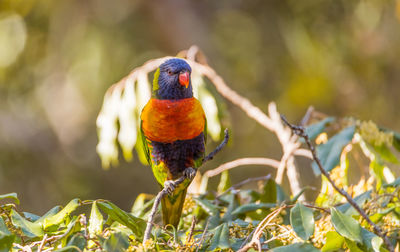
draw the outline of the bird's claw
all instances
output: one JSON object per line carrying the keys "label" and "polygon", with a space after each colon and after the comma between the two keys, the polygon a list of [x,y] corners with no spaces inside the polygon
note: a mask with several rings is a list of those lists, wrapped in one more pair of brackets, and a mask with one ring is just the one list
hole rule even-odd
{"label": "bird's claw", "polygon": [[164,187],[169,195],[171,195],[175,189],[174,181],[172,180],[168,180],[164,182]]}
{"label": "bird's claw", "polygon": [[183,172],[183,176],[184,174],[185,178],[192,180],[195,177],[197,170],[191,167],[186,168]]}

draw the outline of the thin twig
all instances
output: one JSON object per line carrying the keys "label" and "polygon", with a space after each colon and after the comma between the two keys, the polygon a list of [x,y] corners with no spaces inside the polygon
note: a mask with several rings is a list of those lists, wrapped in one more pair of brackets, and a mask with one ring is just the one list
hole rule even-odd
{"label": "thin twig", "polygon": [[[168,194],[168,190],[165,186],[157,195],[154,202],[150,213],[148,217],[147,224],[143,240],[143,246],[146,247],[146,242],[150,237],[155,215],[162,198]],[[229,134],[228,129],[225,129],[225,136],[223,141],[218,145],[216,149],[206,156],[203,160],[203,164],[208,161],[213,159],[213,158],[227,143],[229,139]],[[172,184],[173,188],[177,188],[178,185],[184,182],[186,178],[185,176],[182,176],[176,180],[174,180]]]}
{"label": "thin twig", "polygon": [[246,238],[241,245],[240,248],[241,250],[247,243],[247,242],[250,238],[251,237],[252,237],[256,229],[253,229],[252,231]]}
{"label": "thin twig", "polygon": [[193,215],[192,221],[190,229],[189,234],[186,240],[186,243],[189,243],[192,238],[194,230],[197,220],[196,221],[196,217],[197,216]]}
{"label": "thin twig", "polygon": [[290,124],[282,114],[281,118],[284,123],[289,126],[293,133],[303,138],[311,152],[314,160],[317,164],[320,171],[327,179],[336,191],[337,191],[343,196],[344,196],[349,203],[373,228],[375,234],[382,238],[390,251],[394,251],[393,245],[391,243],[389,239],[382,231],[368,216],[358,205],[350,195],[345,191],[337,186],[331,178],[329,173],[324,169],[322,164],[316,153],[315,147],[312,144],[306,132],[304,127]]}
{"label": "thin twig", "polygon": [[202,243],[205,237],[206,232],[208,231],[208,227],[210,220],[210,218],[207,219],[209,220],[207,220],[205,228],[200,239],[199,243],[197,247],[196,252],[198,252],[198,250],[199,250]]}
{"label": "thin twig", "polygon": [[43,247],[46,242],[47,238],[47,234],[45,234],[39,246],[37,251],[40,252],[42,251]]}
{"label": "thin twig", "polygon": [[228,143],[229,139],[229,133],[228,129],[225,129],[224,134],[224,138],[222,142],[215,148],[215,150],[210,153],[203,159],[203,163],[213,159],[216,154],[220,151],[221,151],[224,146]]}
{"label": "thin twig", "polygon": [[258,158],[252,157],[250,158],[242,158],[231,161],[223,164],[216,168],[212,170],[208,170],[208,171],[204,173],[204,176],[211,177],[213,177],[223,172],[223,171],[231,169],[239,166],[252,165],[262,165],[269,166],[274,168],[278,168],[280,162],[276,160],[267,158]]}
{"label": "thin twig", "polygon": [[313,159],[312,154],[309,150],[305,149],[298,149],[294,151],[293,154],[297,156],[301,156],[311,159]]}
{"label": "thin twig", "polygon": [[257,247],[259,251],[261,249],[260,240],[261,234],[262,236],[263,231],[270,223],[281,211],[287,207],[288,206],[281,206],[281,207],[275,210],[265,217],[258,225],[255,229],[254,233],[250,242],[248,243],[240,249],[239,248],[238,252],[245,252],[249,250],[251,248]]}

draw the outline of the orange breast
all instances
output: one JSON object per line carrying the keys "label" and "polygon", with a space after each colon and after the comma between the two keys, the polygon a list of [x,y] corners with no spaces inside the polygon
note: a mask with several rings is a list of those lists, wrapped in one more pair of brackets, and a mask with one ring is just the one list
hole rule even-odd
{"label": "orange breast", "polygon": [[170,143],[179,140],[186,140],[194,138],[204,131],[205,123],[205,117],[204,112],[200,103],[196,98],[189,98],[177,100],[161,100],[152,98],[144,108],[141,115],[143,134],[150,140],[159,142]]}

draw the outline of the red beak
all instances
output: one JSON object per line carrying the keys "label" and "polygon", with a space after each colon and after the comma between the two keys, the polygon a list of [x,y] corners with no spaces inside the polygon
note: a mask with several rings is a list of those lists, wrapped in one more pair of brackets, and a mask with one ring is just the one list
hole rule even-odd
{"label": "red beak", "polygon": [[189,86],[190,80],[189,72],[185,71],[185,72],[179,74],[179,82],[181,85],[186,87],[187,88]]}

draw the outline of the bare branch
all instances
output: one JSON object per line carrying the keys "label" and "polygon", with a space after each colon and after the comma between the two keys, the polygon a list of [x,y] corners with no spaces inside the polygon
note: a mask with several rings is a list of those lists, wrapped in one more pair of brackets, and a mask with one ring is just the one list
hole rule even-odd
{"label": "bare branch", "polygon": [[191,241],[194,231],[195,226],[197,221],[196,218],[197,217],[193,215],[192,221],[190,229],[189,234],[186,240],[186,243],[189,243]]}
{"label": "bare branch", "polygon": [[280,162],[276,160],[267,158],[262,158],[253,157],[249,158],[242,158],[234,160],[230,162],[225,163],[212,170],[209,170],[205,172],[203,176],[212,177],[216,176],[224,171],[240,166],[251,165],[262,165],[269,166],[274,168],[278,168]]}
{"label": "bare branch", "polygon": [[224,146],[228,143],[229,139],[229,134],[228,129],[225,129],[224,134],[224,138],[222,142],[217,146],[215,150],[210,153],[203,159],[203,163],[213,159],[216,154],[220,151],[221,151]]}
{"label": "bare branch", "polygon": [[315,147],[312,144],[308,136],[305,131],[305,127],[290,124],[282,114],[281,116],[282,120],[285,124],[289,126],[293,133],[301,137],[303,137],[312,154],[313,158],[317,165],[320,171],[327,179],[336,191],[346,198],[347,202],[370,224],[373,228],[375,234],[382,238],[390,251],[394,251],[393,245],[391,243],[389,239],[382,231],[368,216],[358,205],[352,197],[345,191],[337,186],[331,178],[329,173],[324,169],[322,164],[316,153]]}
{"label": "bare branch", "polygon": [[206,232],[208,231],[208,226],[210,221],[210,217],[207,221],[206,226],[205,224],[205,228],[203,232],[197,247],[196,252],[199,250],[202,243],[205,237]]}
{"label": "bare branch", "polygon": [[304,149],[297,149],[292,153],[297,156],[301,156],[311,159],[313,159],[312,153],[308,150]]}

